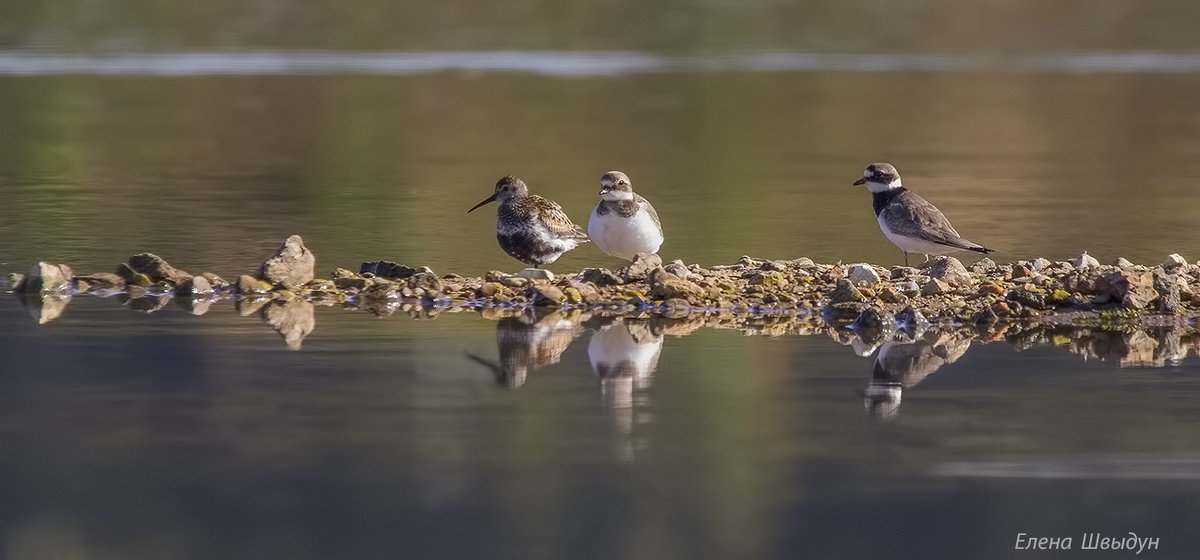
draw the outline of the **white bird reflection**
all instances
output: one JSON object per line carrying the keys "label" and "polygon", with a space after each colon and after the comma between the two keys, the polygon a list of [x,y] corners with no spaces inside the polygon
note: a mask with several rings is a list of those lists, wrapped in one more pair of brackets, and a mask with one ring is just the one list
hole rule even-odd
{"label": "white bird reflection", "polygon": [[864,393],[864,407],[871,416],[882,419],[892,419],[898,414],[903,391],[912,388],[941,367],[956,361],[970,348],[971,338],[963,334],[951,331],[940,332],[932,330],[925,332],[922,337],[913,342],[888,341],[881,346],[874,363],[871,380]]}
{"label": "white bird reflection", "polygon": [[632,460],[635,449],[643,447],[646,443],[634,437],[635,426],[651,419],[646,411],[646,398],[643,391],[649,387],[654,372],[657,367],[663,343],[663,336],[652,331],[646,322],[628,318],[620,318],[598,329],[591,337],[588,348],[589,360],[593,371],[599,379],[603,404],[609,410],[617,431],[621,437],[620,455],[627,460]]}
{"label": "white bird reflection", "polygon": [[593,370],[599,379],[606,406],[616,409],[633,407],[634,403],[634,392],[648,387],[653,373],[657,366],[663,342],[663,335],[656,335],[643,323],[626,320],[619,320],[597,330],[592,336],[588,348],[589,359]]}

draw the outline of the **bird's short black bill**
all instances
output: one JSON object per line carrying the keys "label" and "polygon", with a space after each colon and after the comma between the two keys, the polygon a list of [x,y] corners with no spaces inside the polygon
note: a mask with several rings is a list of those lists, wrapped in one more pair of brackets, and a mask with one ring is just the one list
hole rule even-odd
{"label": "bird's short black bill", "polygon": [[866,178],[861,178],[859,179],[852,184],[855,186],[860,186],[866,183]]}
{"label": "bird's short black bill", "polygon": [[469,213],[482,206],[489,203],[494,202],[497,198],[497,194],[493,194],[493,195],[482,201],[471,208],[468,212]]}

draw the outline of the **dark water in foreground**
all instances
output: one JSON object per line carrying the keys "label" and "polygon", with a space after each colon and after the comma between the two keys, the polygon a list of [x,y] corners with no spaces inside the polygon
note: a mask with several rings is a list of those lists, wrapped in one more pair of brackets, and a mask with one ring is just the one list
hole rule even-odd
{"label": "dark water in foreground", "polygon": [[11,294],[0,298],[0,354],[6,358],[0,389],[0,521],[6,558],[150,557],[155,558],[613,557],[656,558],[792,557],[797,549],[823,557],[1011,558],[1016,534],[1080,537],[1085,532],[1160,537],[1160,553],[1176,558],[1200,544],[1193,527],[1200,510],[1200,400],[1196,339],[1155,333],[1106,333],[1064,330],[991,333],[992,343],[967,332],[927,330],[861,358],[873,348],[846,331],[764,337],[677,321],[562,315],[481,318],[477,312],[441,314],[431,320],[305,307],[316,327],[293,352],[258,312],[240,318],[227,300],[197,318],[172,303],[151,314],[127,310],[116,301],[78,295],[59,319],[38,327]]}

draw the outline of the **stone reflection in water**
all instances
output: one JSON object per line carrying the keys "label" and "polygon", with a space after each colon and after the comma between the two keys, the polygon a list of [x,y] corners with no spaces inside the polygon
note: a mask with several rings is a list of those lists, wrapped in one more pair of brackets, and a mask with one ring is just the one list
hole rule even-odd
{"label": "stone reflection in water", "polygon": [[499,385],[510,388],[519,388],[524,384],[529,372],[560,361],[562,355],[570,345],[585,329],[579,323],[585,318],[579,311],[550,311],[539,308],[531,308],[523,310],[513,310],[514,314],[504,315],[505,311],[493,309],[485,310],[484,316],[490,318],[498,317],[496,328],[496,340],[499,356],[499,363],[468,353],[468,357],[492,370]]}
{"label": "stone reflection in water", "polygon": [[59,318],[64,312],[72,298],[71,294],[41,293],[25,293],[13,292],[22,306],[38,324],[46,324]]}
{"label": "stone reflection in water", "polygon": [[309,301],[298,299],[284,301],[274,300],[262,309],[261,317],[263,321],[269,325],[282,336],[289,350],[299,350],[305,337],[312,333],[315,328],[315,306]]}
{"label": "stone reflection in water", "polygon": [[903,392],[918,384],[928,376],[943,366],[957,361],[970,347],[973,331],[943,331],[931,329],[909,342],[891,340],[882,344],[874,361],[871,380],[864,393],[864,406],[870,416],[882,419],[890,419],[898,414]]}

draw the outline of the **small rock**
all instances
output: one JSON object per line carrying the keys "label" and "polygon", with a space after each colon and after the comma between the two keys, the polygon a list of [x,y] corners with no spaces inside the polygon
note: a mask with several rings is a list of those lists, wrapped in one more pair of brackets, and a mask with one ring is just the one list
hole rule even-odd
{"label": "small rock", "polygon": [[444,291],[443,281],[435,274],[431,272],[418,272],[406,279],[408,286],[413,289],[423,289],[428,292],[439,292]]}
{"label": "small rock", "polygon": [[164,280],[173,284],[177,284],[193,276],[185,271],[173,267],[160,257],[151,253],[142,253],[130,257],[124,267],[119,267],[117,274],[122,276],[128,282],[133,282],[134,278],[130,273],[137,274],[145,274],[153,284]]}
{"label": "small rock", "polygon": [[811,267],[814,266],[814,262],[811,258],[805,257],[801,257],[787,262],[788,265],[792,267],[801,268]]}
{"label": "small rock", "polygon": [[763,286],[781,288],[787,286],[787,279],[783,274],[777,271],[755,271],[750,276],[747,283],[752,286]]}
{"label": "small rock", "polygon": [[212,287],[207,278],[203,276],[193,276],[177,284],[175,290],[175,294],[179,297],[187,298],[194,297],[202,297],[212,295],[213,291]]}
{"label": "small rock", "polygon": [[248,275],[240,275],[236,284],[236,289],[238,293],[243,295],[262,294],[270,293],[271,285],[263,281]]}
{"label": "small rock", "polygon": [[998,268],[997,264],[990,258],[985,257],[966,268],[971,272],[977,273],[981,274],[995,272]]}
{"label": "small rock", "polygon": [[600,268],[589,268],[583,270],[580,275],[580,279],[584,282],[589,282],[599,287],[621,285],[623,282],[622,278],[618,276],[608,269]]}
{"label": "small rock", "polygon": [[500,282],[504,286],[516,288],[522,288],[532,283],[530,280],[525,278],[513,276],[508,276],[501,279]]}
{"label": "small rock", "polygon": [[879,292],[878,296],[881,301],[888,303],[898,304],[907,302],[908,297],[899,291],[889,286],[884,286]]}
{"label": "small rock", "polygon": [[14,287],[14,291],[27,294],[42,293],[54,293],[63,292],[70,289],[74,271],[66,264],[53,264],[42,261],[33,266],[28,274]]}
{"label": "small rock", "polygon": [[928,296],[953,292],[953,288],[949,284],[942,280],[936,278],[932,278],[921,287],[920,294]]}
{"label": "small rock", "polygon": [[205,272],[200,275],[207,279],[214,290],[219,290],[231,287],[231,283],[219,276],[213,273]]}
{"label": "small rock", "polygon": [[503,292],[503,287],[501,284],[494,282],[486,282],[479,287],[479,292],[482,297],[493,298],[498,293]]}
{"label": "small rock", "polygon": [[921,272],[916,268],[907,266],[897,265],[890,268],[891,279],[896,279],[909,278],[917,275]]}
{"label": "small rock", "polygon": [[1028,267],[1025,264],[1019,263],[1012,266],[1012,271],[1010,277],[1013,278],[1023,278],[1032,276],[1033,271]]}
{"label": "small rock", "polygon": [[1186,268],[1188,264],[1186,260],[1178,254],[1170,254],[1163,262],[1161,266],[1168,273],[1174,273]]}
{"label": "small rock", "polygon": [[1113,265],[1122,268],[1131,268],[1135,266],[1132,262],[1122,257],[1120,257],[1114,261]]}
{"label": "small rock", "polygon": [[125,289],[126,283],[124,279],[116,274],[112,273],[101,272],[76,277],[76,281],[87,283],[87,291],[104,290],[110,290],[121,291]]}
{"label": "small rock", "polygon": [[681,278],[688,279],[693,274],[687,266],[680,260],[678,259],[666,265],[664,269],[673,274]]}
{"label": "small rock", "polygon": [[336,288],[344,290],[363,290],[368,284],[368,279],[357,276],[344,276],[338,277],[335,270],[335,278],[333,279],[333,283]]}
{"label": "small rock", "polygon": [[787,264],[777,261],[766,261],[761,264],[759,268],[764,271],[783,271],[787,269]]}
{"label": "small rock", "polygon": [[525,268],[516,274],[515,276],[532,280],[544,280],[552,283],[556,276],[549,270],[537,268]]}
{"label": "small rock", "polygon": [[920,292],[920,286],[914,281],[909,280],[896,283],[894,287],[902,293],[912,295]]}
{"label": "small rock", "polygon": [[882,281],[880,276],[871,265],[864,263],[851,264],[846,277],[855,285],[873,285]]}
{"label": "small rock", "polygon": [[529,296],[531,301],[537,306],[560,305],[566,301],[566,294],[559,288],[552,285],[535,285],[531,290]]}
{"label": "small rock", "polygon": [[[1179,312],[1181,308],[1181,292],[1179,282],[1176,281],[1175,275],[1169,274],[1155,273],[1153,276],[1153,284],[1154,290],[1159,294],[1157,309],[1157,313],[1170,314],[1175,314]],[[1177,265],[1173,268],[1179,269],[1181,265]]]}
{"label": "small rock", "polygon": [[708,293],[705,289],[689,281],[668,272],[659,266],[649,273],[649,279],[650,289],[649,296],[654,299],[685,299],[692,303],[700,303]]}
{"label": "small rock", "polygon": [[1023,287],[1009,291],[1006,297],[1008,300],[1016,302],[1028,307],[1036,309],[1044,309],[1046,306],[1046,295]]}
{"label": "small rock", "polygon": [[1039,271],[1049,267],[1052,265],[1052,262],[1045,258],[1040,257],[1030,261],[1029,266],[1035,271]]}
{"label": "small rock", "polygon": [[562,291],[566,297],[566,301],[573,304],[579,304],[584,302],[581,292],[577,288],[571,287],[562,288]]}
{"label": "small rock", "polygon": [[595,288],[593,284],[576,281],[570,281],[569,287],[578,291],[583,301],[587,303],[598,302],[601,298],[601,293]]}
{"label": "small rock", "polygon": [[415,292],[406,285],[402,285],[397,282],[386,281],[372,283],[360,292],[360,298],[371,300],[397,299],[402,296],[411,298],[416,296]]}
{"label": "small rock", "polygon": [[957,258],[946,256],[936,256],[926,263],[924,267],[927,275],[934,279],[953,285],[961,285],[968,284],[971,280],[971,275]]}
{"label": "small rock", "polygon": [[641,280],[647,278],[651,271],[662,266],[662,259],[657,254],[637,253],[631,263],[618,271],[618,274],[627,281],[636,280]]}
{"label": "small rock", "polygon": [[273,284],[282,286],[289,289],[301,286],[315,278],[315,255],[305,247],[302,238],[298,235],[291,235],[273,256],[262,264],[258,272],[258,277]]}
{"label": "small rock", "polygon": [[866,302],[866,298],[853,284],[848,278],[843,278],[838,280],[835,288],[830,295],[830,304]]}
{"label": "small rock", "polygon": [[1003,289],[998,285],[992,282],[985,282],[980,285],[977,293],[981,295],[1000,295],[1004,293]]}
{"label": "small rock", "polygon": [[1125,307],[1141,309],[1146,307],[1150,302],[1159,297],[1159,293],[1155,290],[1153,274],[1147,271],[1127,270],[1120,270],[1102,276],[1097,280],[1093,289],[1096,295],[1119,303]]}
{"label": "small rock", "polygon": [[1077,269],[1082,270],[1100,267],[1100,262],[1085,251],[1078,257],[1068,261]]}

